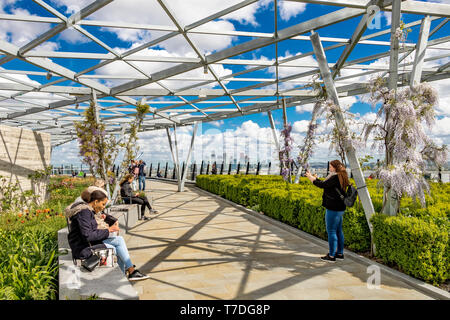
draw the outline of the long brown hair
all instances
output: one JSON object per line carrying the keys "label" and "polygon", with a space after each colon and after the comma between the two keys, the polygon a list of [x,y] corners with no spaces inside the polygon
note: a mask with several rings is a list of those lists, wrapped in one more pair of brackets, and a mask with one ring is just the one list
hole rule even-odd
{"label": "long brown hair", "polygon": [[118,184],[121,186],[131,178],[133,177],[134,179],[134,175],[132,174],[126,174],[122,179],[122,181]]}
{"label": "long brown hair", "polygon": [[329,163],[334,167],[338,176],[339,180],[342,190],[346,191],[348,186],[350,185],[350,184],[347,172],[345,166],[338,160],[334,160]]}

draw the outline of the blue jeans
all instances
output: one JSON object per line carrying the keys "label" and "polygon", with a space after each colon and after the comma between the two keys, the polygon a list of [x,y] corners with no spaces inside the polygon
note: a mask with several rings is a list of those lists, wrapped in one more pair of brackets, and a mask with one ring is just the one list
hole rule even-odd
{"label": "blue jeans", "polygon": [[121,270],[125,273],[125,271],[129,268],[133,266],[133,264],[130,259],[129,253],[124,240],[122,236],[117,236],[115,237],[110,237],[102,241],[106,245],[106,247],[114,249],[114,251],[118,258],[117,261]]}
{"label": "blue jeans", "polygon": [[[146,178],[145,176],[140,176],[138,177],[139,181],[139,190],[145,190],[145,186]],[[142,188],[141,186],[142,183]]]}
{"label": "blue jeans", "polygon": [[334,257],[337,254],[343,254],[344,246],[344,236],[342,227],[343,219],[343,215],[345,211],[335,211],[326,209],[326,213],[325,217],[326,227],[328,235],[329,251],[329,255]]}

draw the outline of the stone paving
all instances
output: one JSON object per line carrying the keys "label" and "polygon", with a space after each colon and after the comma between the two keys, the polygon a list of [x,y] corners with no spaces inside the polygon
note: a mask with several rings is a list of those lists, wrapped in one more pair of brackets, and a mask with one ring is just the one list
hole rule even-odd
{"label": "stone paving", "polygon": [[368,289],[367,280],[371,274],[367,273],[367,267],[349,259],[332,263],[321,261],[320,256],[326,254],[327,249],[273,225],[203,193],[194,187],[185,186],[186,192],[179,193],[175,184],[151,180],[147,180],[147,188],[151,190],[154,206],[160,213],[151,216],[151,220],[141,222],[125,237],[132,260],[142,272],[148,274],[151,278],[134,284],[141,300],[177,299],[239,299],[290,299],[294,300],[309,299],[432,299],[403,282],[387,275],[381,274],[381,284],[379,289]]}

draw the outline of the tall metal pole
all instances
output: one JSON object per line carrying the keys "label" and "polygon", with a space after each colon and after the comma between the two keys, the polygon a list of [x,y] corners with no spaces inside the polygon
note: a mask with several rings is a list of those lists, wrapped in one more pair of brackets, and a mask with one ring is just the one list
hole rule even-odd
{"label": "tall metal pole", "polygon": [[176,160],[176,165],[175,170],[176,168],[176,174],[178,182],[178,187],[180,190],[181,182],[181,177],[180,166],[178,149],[178,145],[176,131],[176,126],[174,123],[173,127],[174,131],[175,152]]}
{"label": "tall metal pole", "polygon": [[[186,163],[189,165],[190,160],[192,151],[194,144],[196,134],[198,126],[198,122],[194,122],[193,130],[190,147],[188,153]],[[182,174],[181,182],[179,185],[178,191],[181,192],[184,190],[184,185],[187,173],[187,170],[184,170]]]}
{"label": "tall metal pole", "polygon": [[273,118],[271,111],[269,111],[267,112],[271,128],[275,144],[277,150],[277,154],[278,153],[280,149],[278,135],[277,135],[275,126]]}
{"label": "tall metal pole", "polygon": [[[329,97],[337,107],[334,113],[337,129],[346,136],[348,131],[343,115],[340,108],[338,96],[335,85],[330,72],[324,50],[318,33],[313,32],[310,37],[314,50],[315,55],[318,62],[321,75],[325,85],[326,91]],[[368,189],[365,182],[364,176],[358,161],[355,150],[349,141],[345,139],[344,144],[345,151],[350,164],[351,170],[354,174],[355,182],[358,190],[358,194],[362,204],[369,227],[371,235],[372,237],[373,227],[370,221],[371,216],[375,213],[374,209]]]}
{"label": "tall metal pole", "polygon": [[[398,0],[393,2],[392,6],[391,25],[391,37],[390,56],[389,69],[388,86],[389,90],[394,90],[396,94],[398,83],[398,72],[399,50],[399,40],[396,35],[396,30],[400,27],[401,7],[401,1]],[[392,190],[384,186],[383,203],[383,213],[390,215],[396,215],[399,205],[399,200]],[[385,162],[386,166],[392,165],[392,152],[387,148],[385,156]],[[389,111],[386,115],[386,119],[390,118]],[[387,136],[388,141],[392,137]]]}

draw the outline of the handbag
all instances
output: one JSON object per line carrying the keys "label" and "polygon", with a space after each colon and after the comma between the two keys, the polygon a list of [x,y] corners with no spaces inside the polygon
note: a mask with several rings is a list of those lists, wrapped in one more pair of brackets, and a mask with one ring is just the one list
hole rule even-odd
{"label": "handbag", "polygon": [[86,259],[82,260],[81,265],[84,268],[90,272],[91,272],[99,265],[100,261],[100,257],[94,253],[93,249],[92,251],[92,255]]}

